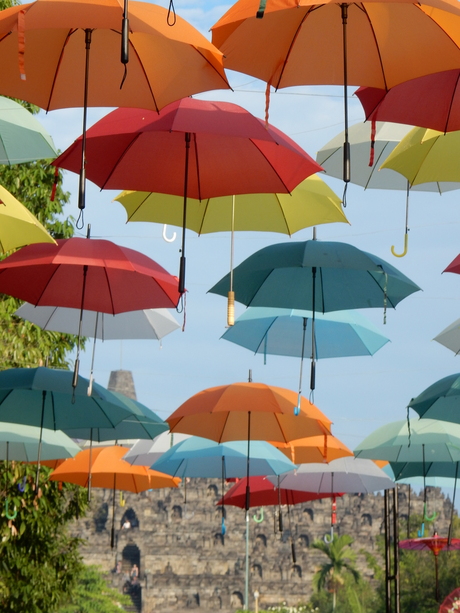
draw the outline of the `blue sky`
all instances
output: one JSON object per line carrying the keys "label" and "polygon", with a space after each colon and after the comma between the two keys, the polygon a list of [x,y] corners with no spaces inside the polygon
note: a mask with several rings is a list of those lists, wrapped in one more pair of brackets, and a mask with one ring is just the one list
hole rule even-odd
{"label": "blue sky", "polygon": [[[351,225],[331,224],[317,227],[317,239],[347,242],[389,261],[424,289],[405,300],[387,314],[387,324],[383,326],[383,312],[379,309],[362,311],[392,341],[372,357],[322,360],[318,362],[314,402],[334,423],[332,432],[353,449],[365,436],[384,423],[405,418],[408,401],[436,380],[460,370],[458,357],[431,339],[459,316],[460,276],[441,272],[460,253],[460,192],[454,191],[442,195],[414,192],[411,196],[409,250],[405,258],[394,258],[390,252],[391,245],[402,251],[405,216],[405,192],[364,189],[350,184],[348,191],[346,213]],[[150,341],[108,341],[97,345],[95,375],[97,382],[106,386],[111,371],[121,368],[132,371],[138,399],[164,419],[190,396],[208,387],[246,380],[251,369],[253,380],[297,390],[299,371],[299,359],[268,356],[266,366],[261,357],[221,339],[226,323],[226,299],[206,292],[229,270],[230,234],[222,233],[200,237],[187,232],[187,295],[185,331],[177,331],[164,338],[161,344]],[[322,87],[300,87],[271,94],[270,122],[295,140],[314,157],[318,149],[343,129],[342,88]],[[173,274],[177,274],[180,242],[166,243],[162,237],[162,225],[126,222],[126,215],[122,206],[111,201],[117,192],[103,191],[88,182],[85,221],[91,224],[91,237],[105,238],[141,251],[157,261]],[[197,96],[212,100],[226,100],[244,107],[260,118],[264,116],[264,85],[243,74],[228,73],[234,91],[216,91]],[[62,151],[81,133],[82,109],[68,109],[40,115],[40,119],[50,132]],[[283,234],[240,233],[235,236],[235,264],[268,244],[311,239],[312,229],[304,229],[290,238]],[[193,1],[175,1],[176,11],[210,38],[209,29],[230,5]],[[66,172],[64,187],[72,193],[72,201],[66,212],[77,217],[77,176]],[[350,124],[364,120],[359,100],[349,97]],[[88,376],[91,356],[90,349],[82,356],[80,374]],[[343,188],[341,181],[323,176],[339,196]],[[108,110],[92,109],[89,114],[90,125]],[[304,395],[308,395],[308,373],[304,381]],[[236,314],[242,313],[245,307],[237,305]],[[182,322],[184,314],[177,314],[177,319]],[[356,87],[349,87],[350,97]]]}

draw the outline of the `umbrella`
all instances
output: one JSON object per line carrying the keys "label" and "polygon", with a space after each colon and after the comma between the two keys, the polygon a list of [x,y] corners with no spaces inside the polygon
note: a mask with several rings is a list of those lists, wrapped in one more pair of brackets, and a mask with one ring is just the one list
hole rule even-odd
{"label": "umbrella", "polygon": [[[304,491],[288,489],[282,487],[278,488],[270,481],[266,477],[260,476],[253,476],[249,478],[249,485],[251,492],[251,507],[272,506],[280,504],[283,505],[292,505],[336,495],[340,496],[341,494],[316,493]],[[245,508],[245,493],[248,479],[244,478],[237,481],[216,504],[216,506],[229,505]]]}
{"label": "umbrella", "polygon": [[[131,108],[117,109],[92,126],[86,136],[86,165],[88,178],[103,189],[124,189],[160,192],[183,197],[181,259],[179,289],[181,294],[184,290],[185,258],[185,230],[187,226],[187,198],[191,197],[201,200],[209,197],[264,192],[289,192],[307,177],[321,170],[320,166],[292,140],[274,127],[268,126],[241,107],[227,102],[215,102],[186,98],[169,105],[159,113]],[[55,165],[75,172],[79,171],[82,146],[82,136],[55,160]]]}
{"label": "umbrella", "polygon": [[457,355],[460,351],[460,318],[451,324],[443,330],[433,339],[444,346],[452,351]]}
{"label": "umbrella", "polygon": [[403,549],[422,551],[433,551],[435,562],[435,597],[438,602],[440,597],[439,593],[438,570],[438,555],[443,550],[456,550],[460,549],[460,539],[451,539],[450,543],[448,538],[441,537],[435,532],[433,536],[429,537],[414,539],[407,539],[399,542],[399,547]]}
{"label": "umbrella", "polygon": [[31,112],[17,102],[6,97],[0,96],[0,163],[10,165],[57,157],[57,153],[52,138]]}
{"label": "umbrella", "polygon": [[188,439],[190,435],[177,433],[173,434],[168,431],[160,434],[153,439],[153,441],[140,439],[134,443],[129,451],[125,455],[123,459],[129,463],[135,465],[151,466],[157,460],[169,449],[176,443]]}
{"label": "umbrella", "polygon": [[455,161],[460,151],[460,138],[458,132],[451,132],[444,134],[434,130],[423,128],[413,128],[401,141],[382,164],[382,168],[392,169],[405,177],[411,186],[434,182],[460,182],[460,173]]}
{"label": "umbrella", "polygon": [[296,439],[287,443],[272,443],[296,464],[328,462],[342,457],[353,456],[353,452],[337,438],[332,435],[325,435],[321,436],[313,436],[300,439]]}
{"label": "umbrella", "polygon": [[422,76],[398,84],[388,89],[383,89],[372,87],[360,87],[355,93],[362,105],[366,116],[366,120],[374,122],[378,120],[404,124],[434,129],[444,133],[460,129],[460,99],[458,95],[458,82],[460,74],[460,69],[452,69]]}
{"label": "umbrella", "polygon": [[[285,442],[301,436],[305,436],[330,433],[330,420],[314,405],[303,397],[297,405],[300,411],[293,411],[296,401],[296,394],[289,390],[263,384],[250,382],[237,383],[205,389],[187,400],[167,418],[171,432],[180,432],[205,437],[220,442],[247,439],[247,478],[250,470],[250,440],[278,441]],[[247,490],[247,510],[249,507],[249,490]]]}
{"label": "umbrella", "polygon": [[[247,306],[253,306],[301,309],[312,308],[312,338],[315,338],[315,314],[348,309],[383,307],[385,315],[387,306],[395,307],[398,302],[420,288],[391,265],[378,257],[345,243],[312,240],[303,242],[280,243],[263,248],[252,255],[235,268],[235,299]],[[224,296],[228,283],[228,276],[222,279],[208,291]],[[310,389],[315,388],[315,346],[312,342]]]}
{"label": "umbrella", "polygon": [[23,462],[31,462],[36,461],[40,444],[41,446],[41,460],[45,461],[57,459],[66,459],[74,456],[80,451],[80,447],[70,438],[60,430],[54,430],[43,428],[42,430],[38,427],[12,423],[0,422],[0,458],[7,461],[12,460]]}
{"label": "umbrella", "polygon": [[[96,343],[96,339],[107,340],[117,339],[121,340],[128,339],[152,339],[159,340],[168,334],[181,327],[167,309],[146,309],[138,311],[130,311],[113,315],[86,310],[82,311],[81,335],[94,338],[90,378],[90,386],[93,379],[93,371]],[[24,303],[14,314],[39,326],[44,330],[57,331],[70,334],[78,334],[79,330],[81,310],[63,307],[55,307],[35,306],[29,303]]]}
{"label": "umbrella", "polygon": [[460,608],[460,587],[452,591],[443,601],[441,605],[438,613],[453,613]]}
{"label": "umbrella", "polygon": [[177,488],[180,480],[142,466],[132,466],[121,459],[128,449],[119,445],[110,447],[103,447],[82,450],[75,457],[65,461],[50,474],[50,480],[69,482],[85,487],[99,487],[113,490],[112,517],[111,545],[113,549],[115,540],[115,491],[119,490],[137,493],[150,489],[170,487]]}
{"label": "umbrella", "polygon": [[[73,374],[69,371],[40,368],[19,368],[0,371],[0,421],[36,426],[42,429],[64,430],[83,426],[92,427],[111,427],[130,415],[131,410],[121,397],[115,395],[98,384],[94,384],[92,394],[88,396],[84,378],[80,378],[76,386],[72,389]],[[39,443],[38,452],[37,481],[39,473],[41,456],[41,447]]]}
{"label": "umbrella", "polygon": [[[413,409],[420,417],[427,418],[460,424],[460,414],[459,410],[460,402],[460,374],[452,374],[437,381],[431,385],[418,395],[410,400],[408,407]],[[453,423],[443,425],[451,431]]]}
{"label": "umbrella", "polygon": [[[366,493],[393,488],[395,483],[371,460],[349,457],[343,457],[327,463],[312,463],[302,464],[294,471],[280,476],[279,481],[281,487],[317,493]],[[274,484],[276,478],[268,476],[269,480]]]}
{"label": "umbrella", "polygon": [[51,236],[45,228],[32,213],[9,192],[0,184],[0,250],[4,253],[20,247],[34,243],[51,243],[55,246],[56,242]]}
{"label": "umbrella", "polygon": [[[229,87],[222,65],[222,56],[206,38],[179,16],[174,15],[174,27],[170,27],[168,9],[145,2],[131,1],[129,10],[116,1],[61,0],[57,1],[37,0],[32,3],[11,7],[0,14],[0,50],[3,60],[0,70],[0,79],[3,94],[34,103],[46,110],[79,106],[83,107],[83,133],[86,133],[87,106],[133,106],[158,110],[173,101],[200,92]],[[80,162],[80,183],[78,205],[81,210],[85,208],[85,159],[83,150]]]}
{"label": "umbrella", "polygon": [[77,352],[75,363],[75,381],[78,376],[81,329],[84,309],[114,314],[149,308],[174,307],[178,304],[177,280],[158,264],[138,251],[119,246],[110,241],[79,238],[58,239],[57,245],[40,244],[27,246],[0,262],[0,291],[39,306],[60,306],[80,309]]}
{"label": "umbrella", "polygon": [[[406,254],[408,245],[409,201],[409,191],[431,191],[441,193],[459,188],[459,184],[454,182],[441,182],[437,181],[411,186],[406,178],[389,168],[381,168],[382,164],[404,137],[412,130],[412,126],[377,121],[372,123],[372,127],[366,123],[361,123],[351,126],[349,132],[350,149],[353,160],[353,165],[350,176],[350,181],[365,188],[406,190],[406,221],[404,245],[404,251],[400,254],[396,253],[393,246],[391,250],[393,255],[400,258]],[[342,168],[342,144],[344,140],[343,132],[330,141],[319,150],[316,159],[323,167],[327,174],[336,178],[341,178]]]}
{"label": "umbrella", "polygon": [[[240,478],[246,475],[247,465],[247,442],[243,440],[222,443],[196,436],[192,436],[174,445],[152,464],[152,468],[159,471],[178,477],[229,478]],[[272,445],[265,441],[253,441],[251,446],[249,459],[250,463],[249,471],[251,476],[264,476],[268,474],[279,474],[290,471],[295,467],[291,460]]]}
{"label": "umbrella", "polygon": [[409,0],[372,2],[366,1],[359,4],[332,2],[321,4],[306,0],[300,4],[295,0],[285,0],[276,3],[263,0],[238,0],[212,28],[212,40],[224,54],[226,67],[266,81],[268,93],[271,84],[275,89],[297,85],[330,84],[344,84],[345,136],[343,162],[343,179],[346,185],[350,178],[350,161],[348,136],[348,112],[347,85],[352,84],[379,87],[389,87],[412,78],[442,70],[459,68],[459,21],[460,9],[455,1],[430,0],[422,6]]}

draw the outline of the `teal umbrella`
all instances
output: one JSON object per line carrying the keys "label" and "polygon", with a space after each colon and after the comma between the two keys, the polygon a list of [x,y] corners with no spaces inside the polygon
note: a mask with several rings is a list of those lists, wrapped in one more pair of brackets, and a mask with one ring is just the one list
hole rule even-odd
{"label": "teal umbrella", "polygon": [[434,383],[409,402],[408,407],[413,409],[421,417],[442,420],[449,422],[460,423],[460,374],[456,373],[448,376]]}
{"label": "teal umbrella", "polygon": [[2,422],[0,424],[0,459],[8,461],[12,460],[24,462],[31,462],[36,461],[38,453],[38,449],[41,439],[41,459],[45,460],[66,459],[75,456],[81,449],[73,440],[61,431],[57,431],[46,429],[40,431],[39,427]]}
{"label": "teal umbrella", "polygon": [[[395,307],[401,300],[420,289],[417,285],[391,265],[380,258],[346,243],[310,240],[305,242],[280,243],[263,248],[252,255],[235,268],[233,284],[236,300],[248,306],[287,308],[292,309],[312,309],[312,327],[314,331],[316,313],[365,308],[382,308],[386,317],[386,307]],[[228,274],[208,291],[226,297],[229,285]],[[312,367],[310,389],[314,390],[314,365],[316,357],[315,346],[312,342]]]}
{"label": "teal umbrella", "polygon": [[[0,421],[36,426],[43,432],[44,429],[59,430],[86,427],[112,427],[133,413],[128,404],[111,392],[98,384],[94,384],[91,396],[87,394],[88,381],[81,376],[76,387],[72,387],[73,375],[71,371],[57,370],[40,367],[35,369],[19,368],[0,371]],[[40,465],[42,444],[39,444],[37,458],[37,484]]]}
{"label": "teal umbrella", "polygon": [[0,100],[0,163],[9,165],[45,159],[55,158],[57,154],[52,138],[36,118],[24,107],[13,100],[2,96]]}

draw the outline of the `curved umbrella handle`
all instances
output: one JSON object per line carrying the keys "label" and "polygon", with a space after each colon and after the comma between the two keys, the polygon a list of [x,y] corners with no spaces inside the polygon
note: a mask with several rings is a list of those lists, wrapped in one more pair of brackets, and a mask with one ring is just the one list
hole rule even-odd
{"label": "curved umbrella handle", "polygon": [[435,512],[431,515],[433,516],[428,516],[427,511],[427,506],[425,502],[424,507],[424,512],[423,516],[424,520],[428,521],[432,521],[437,518],[437,513]]}
{"label": "curved umbrella handle", "polygon": [[221,530],[221,535],[224,536],[225,536],[226,532],[225,518],[222,515]]}
{"label": "curved umbrella handle", "polygon": [[406,231],[404,238],[404,248],[403,252],[399,254],[395,252],[394,247],[395,246],[391,246],[391,252],[393,256],[398,257],[403,257],[407,254],[408,250],[408,235]]}
{"label": "curved umbrella handle", "polygon": [[170,243],[174,242],[177,236],[175,230],[171,238],[167,237],[166,232],[167,228],[167,224],[165,224],[164,223],[162,236],[165,241]]}
{"label": "curved umbrella handle", "polygon": [[418,538],[423,538],[425,533],[425,524],[426,523],[422,522],[421,527],[421,529],[417,531]]}
{"label": "curved umbrella handle", "polygon": [[120,491],[119,498],[119,503],[121,507],[124,507],[126,503],[126,500],[124,498],[123,493],[124,492]]}
{"label": "curved umbrella handle", "polygon": [[330,534],[325,534],[324,537],[324,541],[326,544],[330,544],[333,542],[334,538],[334,529],[332,525],[331,527]]}
{"label": "curved umbrella handle", "polygon": [[9,511],[9,500],[10,499],[6,498],[5,503],[5,514],[6,518],[10,520],[14,520],[15,519],[17,515],[17,511],[16,506],[14,506],[14,510],[11,514]]}
{"label": "curved umbrella handle", "polygon": [[262,508],[260,508],[259,515],[255,514],[253,515],[253,519],[256,523],[260,523],[263,522],[264,518],[264,509]]}
{"label": "curved umbrella handle", "polygon": [[19,491],[22,493],[25,491],[26,481],[27,483],[27,478],[25,477],[24,476],[22,482],[19,482],[17,486]]}

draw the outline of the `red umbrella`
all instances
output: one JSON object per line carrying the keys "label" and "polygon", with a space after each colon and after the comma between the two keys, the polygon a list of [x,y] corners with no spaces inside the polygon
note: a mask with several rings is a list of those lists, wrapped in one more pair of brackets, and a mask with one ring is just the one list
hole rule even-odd
{"label": "red umbrella", "polygon": [[279,488],[263,476],[256,476],[254,477],[244,478],[236,482],[216,504],[217,506],[226,505],[236,506],[244,509],[246,502],[246,486],[249,482],[250,493],[251,491],[250,504],[251,507],[257,507],[275,505],[291,505],[333,496],[342,496],[342,494],[333,494],[308,492],[289,489]]}
{"label": "red umbrella", "polygon": [[[241,107],[228,102],[213,102],[190,98],[185,98],[169,105],[159,112],[130,108],[120,108],[110,113],[90,128],[86,135],[86,177],[103,189],[121,189],[165,193],[184,197],[184,210],[179,292],[184,292],[186,207],[188,196],[199,200],[218,196],[257,193],[288,193],[304,179],[322,169],[309,155],[290,138],[275,128],[266,124]],[[78,173],[80,169],[82,141],[81,136],[52,163],[57,166]]]}
{"label": "red umbrella", "polygon": [[57,239],[57,244],[39,243],[24,247],[0,262],[0,292],[26,301],[38,306],[60,306],[80,309],[80,325],[75,372],[77,377],[80,343],[82,314],[84,310],[115,314],[135,310],[176,307],[180,298],[177,288],[177,278],[172,276],[161,266],[140,252],[117,245],[111,241],[79,238]]}
{"label": "red umbrella", "polygon": [[455,131],[460,129],[460,93],[458,88],[460,73],[460,69],[453,69],[423,76],[398,84],[387,90],[373,87],[361,87],[355,92],[363,107],[367,120],[378,121],[386,121],[434,129],[443,132]]}
{"label": "red umbrella", "polygon": [[413,539],[407,539],[399,542],[399,547],[405,549],[423,551],[432,551],[435,558],[435,595],[436,601],[439,601],[438,563],[438,556],[441,550],[456,550],[460,549],[460,539],[449,539],[446,537],[441,537],[435,532],[433,536],[429,537]]}
{"label": "red umbrella", "polygon": [[454,590],[445,598],[440,607],[438,613],[456,613],[460,608],[460,587]]}

